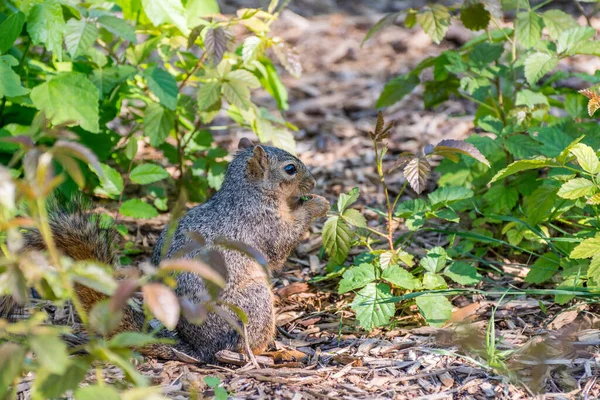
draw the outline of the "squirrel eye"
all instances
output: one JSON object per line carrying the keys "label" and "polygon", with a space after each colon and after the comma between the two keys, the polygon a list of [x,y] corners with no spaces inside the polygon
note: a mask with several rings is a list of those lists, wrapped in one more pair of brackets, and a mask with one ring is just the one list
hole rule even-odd
{"label": "squirrel eye", "polygon": [[289,164],[284,167],[284,171],[289,175],[293,175],[296,174],[297,170],[296,166],[293,164]]}

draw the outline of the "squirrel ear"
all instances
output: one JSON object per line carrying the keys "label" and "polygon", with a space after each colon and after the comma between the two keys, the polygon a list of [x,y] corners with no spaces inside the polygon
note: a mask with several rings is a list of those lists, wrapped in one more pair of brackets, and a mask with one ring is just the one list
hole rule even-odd
{"label": "squirrel ear", "polygon": [[266,153],[264,149],[259,145],[254,146],[253,155],[248,162],[248,170],[250,177],[260,180],[265,178],[267,174],[268,170],[268,158]]}
{"label": "squirrel ear", "polygon": [[242,149],[254,147],[254,144],[247,138],[241,138],[238,144],[238,149]]}

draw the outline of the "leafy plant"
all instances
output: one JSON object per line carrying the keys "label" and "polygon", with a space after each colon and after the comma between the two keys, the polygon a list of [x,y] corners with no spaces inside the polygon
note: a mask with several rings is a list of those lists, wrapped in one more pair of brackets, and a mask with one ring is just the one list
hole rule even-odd
{"label": "leafy plant", "polygon": [[[383,162],[388,148],[383,142],[389,135],[392,126],[384,124],[383,115],[379,113],[375,129],[370,135],[375,153],[376,167],[386,200],[386,211],[375,210],[386,222],[387,232],[382,232],[368,226],[366,219],[358,210],[350,208],[359,198],[358,188],[340,196],[337,203],[337,210],[331,213],[323,228],[323,243],[330,260],[329,267],[338,275],[342,276],[339,286],[339,294],[357,291],[352,306],[361,325],[368,329],[388,324],[396,311],[393,299],[396,294],[424,290],[446,289],[447,278],[460,284],[475,285],[481,278],[475,267],[468,263],[452,260],[442,247],[431,248],[416,266],[414,256],[401,249],[394,237],[394,219],[404,218],[407,227],[415,232],[429,220],[438,219],[457,223],[460,218],[453,208],[457,202],[471,198],[473,191],[458,187],[439,189],[429,195],[428,201],[418,199],[399,202],[408,184],[417,194],[423,191],[430,172],[429,159],[435,155],[458,161],[458,154],[464,154],[487,164],[487,160],[473,145],[457,140],[444,140],[435,146],[427,145],[423,155],[402,153],[392,170],[402,167],[406,182],[393,201],[388,189]],[[416,304],[427,322],[433,325],[443,325],[451,316],[452,306],[445,296],[432,293],[416,297]],[[368,251],[356,257],[350,267],[343,267],[353,245],[366,247]],[[382,247],[376,238],[386,239]]]}

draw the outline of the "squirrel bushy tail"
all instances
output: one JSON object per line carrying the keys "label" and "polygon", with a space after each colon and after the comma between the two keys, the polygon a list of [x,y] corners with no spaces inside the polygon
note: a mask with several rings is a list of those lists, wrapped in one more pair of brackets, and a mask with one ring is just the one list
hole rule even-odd
{"label": "squirrel bushy tail", "polygon": [[[115,228],[103,221],[100,214],[91,212],[91,205],[82,198],[78,197],[73,199],[65,206],[59,206],[57,201],[51,201],[49,209],[49,223],[56,248],[62,253],[78,261],[91,260],[115,267],[118,263],[118,256],[117,247],[121,237]],[[153,344],[141,348],[140,352],[147,356],[163,359],[189,361],[185,354],[191,354],[191,349],[184,348],[183,344],[176,347],[164,344]],[[145,320],[144,313],[127,305],[123,311],[123,317],[120,325],[112,334],[124,331],[141,331]],[[106,295],[86,286],[76,283],[75,290],[80,301],[86,312],[90,311],[96,303],[107,298]],[[29,229],[23,233],[24,243],[24,250],[42,251],[46,249],[46,245],[40,232],[36,229]],[[9,316],[18,305],[9,297],[0,298],[1,316]],[[158,335],[163,337],[172,337],[166,330]]]}

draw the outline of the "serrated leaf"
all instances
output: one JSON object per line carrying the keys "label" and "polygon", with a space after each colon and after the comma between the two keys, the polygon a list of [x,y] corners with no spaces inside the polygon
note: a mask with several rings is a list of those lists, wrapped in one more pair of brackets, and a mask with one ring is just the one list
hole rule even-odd
{"label": "serrated leaf", "polygon": [[507,187],[500,183],[498,183],[491,186],[491,187],[483,196],[483,198],[490,209],[494,213],[500,214],[512,210],[517,204],[519,197],[519,193],[517,189],[513,187]]}
{"label": "serrated leaf", "polygon": [[414,290],[417,286],[417,282],[414,276],[408,271],[401,267],[397,265],[391,265],[382,271],[381,278],[390,283],[394,286],[397,287],[409,290]]}
{"label": "serrated leaf", "polygon": [[18,65],[18,61],[11,55],[0,56],[0,99],[6,97],[13,97],[22,96],[27,94],[31,91],[21,85],[19,76],[11,67]]}
{"label": "serrated leaf", "polygon": [[237,107],[243,110],[248,110],[252,104],[250,100],[250,91],[247,84],[245,82],[238,80],[233,80],[223,84],[223,94],[228,103]]}
{"label": "serrated leaf", "polygon": [[146,78],[149,89],[157,96],[161,104],[171,110],[175,110],[177,105],[178,87],[174,76],[162,68],[156,67],[150,67],[144,71],[144,77]]}
{"label": "serrated leaf", "polygon": [[598,193],[594,195],[587,199],[586,203],[588,204],[595,205],[600,205],[600,193]]}
{"label": "serrated leaf", "polygon": [[525,76],[527,80],[530,85],[535,85],[539,79],[540,79],[546,74],[554,69],[558,64],[558,59],[550,54],[537,52],[531,55],[526,59],[525,64]]}
{"label": "serrated leaf", "polygon": [[158,283],[150,283],[142,286],[142,292],[144,296],[144,302],[153,314],[168,330],[174,330],[179,320],[180,310],[180,306],[177,297],[173,291],[165,285]]}
{"label": "serrated leaf", "polygon": [[186,12],[180,0],[141,0],[143,7],[145,13],[154,26],[158,26],[164,23],[170,23],[174,25],[185,35],[189,34],[189,30],[187,25]]}
{"label": "serrated leaf", "polygon": [[416,16],[417,21],[426,33],[430,36],[434,43],[440,44],[450,26],[450,14],[448,10],[445,6],[438,4],[431,5],[433,6],[422,9]]}
{"label": "serrated leaf", "polygon": [[473,197],[474,194],[472,190],[462,187],[441,187],[436,190],[428,195],[429,200],[432,207],[441,204],[448,205],[458,201],[464,200]]}
{"label": "serrated leaf", "polygon": [[229,48],[232,38],[231,33],[223,28],[219,27],[207,29],[204,38],[204,44],[205,50],[208,56],[212,61],[214,65],[218,65],[222,61],[224,54]]}
{"label": "serrated leaf", "polygon": [[174,128],[174,124],[175,118],[174,113],[170,110],[166,109],[160,105],[152,102],[146,109],[144,119],[145,134],[150,138],[150,142],[153,147],[157,147],[161,145],[169,135]]}
{"label": "serrated leaf", "polygon": [[593,182],[587,179],[583,178],[574,178],[564,183],[559,190],[557,194],[560,197],[573,200],[577,199],[581,197],[593,194],[596,189],[596,187]]}
{"label": "serrated leaf", "polygon": [[543,185],[538,188],[528,197],[528,201],[526,209],[526,213],[528,222],[533,225],[536,225],[548,218],[553,207],[556,201],[558,188],[551,186],[545,186]]}
{"label": "serrated leaf", "polygon": [[118,65],[111,67],[98,69],[94,69],[89,77],[90,81],[97,87],[100,94],[100,101],[107,95],[118,85],[124,82],[132,76],[137,71],[134,67],[127,65]]}
{"label": "serrated leaf", "polygon": [[446,251],[441,247],[435,247],[427,251],[427,255],[421,259],[420,264],[425,270],[434,273],[440,272],[445,266],[447,262],[448,257]]}
{"label": "serrated leaf", "polygon": [[431,167],[429,163],[426,159],[421,157],[417,157],[408,162],[404,168],[404,175],[413,190],[419,195],[425,188],[431,169]]}
{"label": "serrated leaf", "polygon": [[345,221],[351,225],[359,228],[363,228],[367,227],[367,222],[365,218],[358,210],[352,209],[346,209],[342,215]]}
{"label": "serrated leaf", "polygon": [[54,76],[47,81],[33,88],[31,92],[31,99],[36,108],[44,112],[45,116],[49,118],[54,125],[76,122],[80,124],[83,129],[95,133],[99,132],[99,94],[97,89],[82,73],[74,72],[67,72]]}
{"label": "serrated leaf", "polygon": [[490,167],[489,161],[485,157],[475,146],[470,143],[464,141],[451,139],[444,139],[437,144],[434,148],[433,153],[447,158],[451,155],[457,153],[465,155],[475,159],[487,166]]}
{"label": "serrated leaf", "polygon": [[120,18],[109,15],[103,15],[98,18],[98,23],[109,32],[119,37],[132,43],[137,43],[137,38],[135,33],[135,29],[124,20]]}
{"label": "serrated leaf", "polygon": [[543,26],[543,19],[534,11],[527,11],[518,13],[515,23],[516,36],[519,41],[524,47],[528,49],[532,47],[540,40]]}
{"label": "serrated leaf", "polygon": [[244,64],[248,64],[256,60],[259,55],[264,51],[264,42],[261,38],[254,36],[250,36],[244,40],[242,48],[242,59]]}
{"label": "serrated leaf", "polygon": [[152,218],[158,216],[157,210],[152,206],[146,203],[139,199],[130,199],[122,204],[119,209],[119,213],[125,216],[136,218]]}
{"label": "serrated leaf", "polygon": [[238,81],[246,85],[251,88],[256,88],[260,87],[260,83],[256,76],[250,72],[246,70],[242,69],[238,69],[229,73],[226,77],[227,81]]}
{"label": "serrated leaf", "polygon": [[586,239],[574,248],[570,254],[570,257],[574,259],[582,259],[594,257],[600,254],[600,237]]}
{"label": "serrated leaf", "polygon": [[221,91],[222,87],[221,82],[217,81],[212,81],[210,82],[204,83],[198,92],[197,97],[198,111],[203,111],[207,109],[216,103],[221,97]]}
{"label": "serrated leaf", "polygon": [[416,305],[418,306],[419,310],[429,325],[436,327],[441,327],[452,317],[452,305],[446,297],[441,295],[427,295],[418,296],[416,299]]}
{"label": "serrated leaf", "polygon": [[367,330],[371,330],[376,327],[388,324],[390,319],[395,315],[395,304],[391,302],[384,302],[392,298],[392,294],[388,285],[381,283],[380,284],[370,283],[357,293],[351,307],[355,312],[361,326]]}
{"label": "serrated leaf", "polygon": [[573,17],[562,11],[557,9],[553,9],[551,10],[545,11],[542,15],[543,20],[546,27],[549,35],[553,40],[557,40],[561,33],[568,29],[577,27],[578,25],[577,21]]}
{"label": "serrated leaf", "polygon": [[529,271],[525,278],[524,277],[525,282],[536,284],[540,284],[550,280],[559,269],[559,259],[557,255],[553,253],[546,253],[536,260],[536,262],[531,266]]}
{"label": "serrated leaf", "polygon": [[403,201],[398,204],[394,213],[394,216],[401,218],[406,218],[411,216],[415,214],[423,213],[429,210],[428,204],[422,199],[418,199]]}
{"label": "serrated leaf", "polygon": [[424,289],[431,290],[442,289],[447,288],[446,282],[441,275],[429,272],[426,272],[423,276],[422,285]]}
{"label": "serrated leaf", "polygon": [[162,180],[170,176],[170,174],[162,167],[158,165],[152,164],[142,164],[137,166],[131,171],[130,175],[130,179],[135,183],[144,185]]}
{"label": "serrated leaf", "polygon": [[491,17],[490,12],[485,8],[484,4],[480,3],[465,3],[461,9],[460,18],[463,24],[466,28],[470,30],[475,31],[486,29],[490,21]]}
{"label": "serrated leaf", "polygon": [[352,234],[351,230],[341,217],[335,216],[328,219],[324,225],[322,234],[323,240],[323,244],[330,258],[331,262],[335,263],[339,265],[343,264],[349,254],[351,242]]}
{"label": "serrated leaf", "polygon": [[75,58],[83,54],[93,45],[97,38],[99,33],[98,29],[94,23],[91,23],[85,20],[79,20],[72,18],[67,22],[64,40],[67,50],[72,57]]}
{"label": "serrated leaf", "polygon": [[583,170],[591,174],[598,174],[600,171],[600,163],[597,156],[595,151],[589,146],[585,144],[581,143],[576,143],[570,150],[571,154],[576,157],[578,163]]}
{"label": "serrated leaf", "polygon": [[113,198],[120,195],[123,189],[123,180],[121,176],[118,171],[107,165],[101,163],[102,174],[103,172],[103,177],[100,177],[96,171],[94,171],[100,178],[102,184],[101,188],[96,188],[95,191],[96,193],[103,194],[109,197]]}
{"label": "serrated leaf", "polygon": [[279,43],[271,47],[283,67],[293,76],[296,78],[300,78],[303,69],[300,61],[300,57],[298,53],[291,47],[284,43]]}
{"label": "serrated leaf", "polygon": [[588,279],[592,280],[596,285],[600,285],[600,254],[597,254],[591,259],[587,274]]}
{"label": "serrated leaf", "polygon": [[342,212],[348,207],[355,203],[357,201],[360,194],[360,191],[358,187],[355,187],[346,194],[345,193],[341,193],[338,199],[337,206],[338,212]]}
{"label": "serrated leaf", "polygon": [[26,27],[34,45],[44,44],[48,50],[55,54],[58,60],[62,60],[62,48],[63,36],[66,26],[63,16],[62,7],[58,1],[52,0],[48,0],[40,4],[35,4],[31,9],[28,15]]}
{"label": "serrated leaf", "polygon": [[468,263],[462,262],[454,262],[449,266],[448,266],[444,272],[444,275],[448,277],[453,280],[453,281],[462,285],[475,285],[481,281],[482,277],[474,266]]}
{"label": "serrated leaf", "polygon": [[556,52],[560,54],[561,53],[569,54],[574,53],[576,48],[580,43],[589,39],[593,37],[596,32],[594,28],[588,27],[579,26],[572,28],[570,28],[562,32],[558,38],[557,43],[557,47]]}
{"label": "serrated leaf", "polygon": [[555,166],[558,164],[551,159],[543,158],[538,158],[540,159],[521,160],[514,162],[507,167],[499,171],[492,179],[489,183],[493,183],[497,181],[505,178],[509,176],[522,171],[535,169],[539,169],[550,166]]}
{"label": "serrated leaf", "polygon": [[411,93],[416,86],[421,82],[417,74],[407,74],[392,79],[386,83],[382,92],[377,101],[376,107],[379,108],[389,106],[399,101],[407,95]]}
{"label": "serrated leaf", "polygon": [[2,34],[0,37],[0,53],[6,53],[12,46],[15,41],[20,35],[25,22],[25,16],[22,12],[18,11],[13,13],[0,24],[0,31]]}
{"label": "serrated leaf", "polygon": [[372,264],[363,263],[357,266],[351,267],[345,271],[339,284],[338,293],[341,294],[357,289],[361,288],[372,282],[376,279],[375,268]]}

